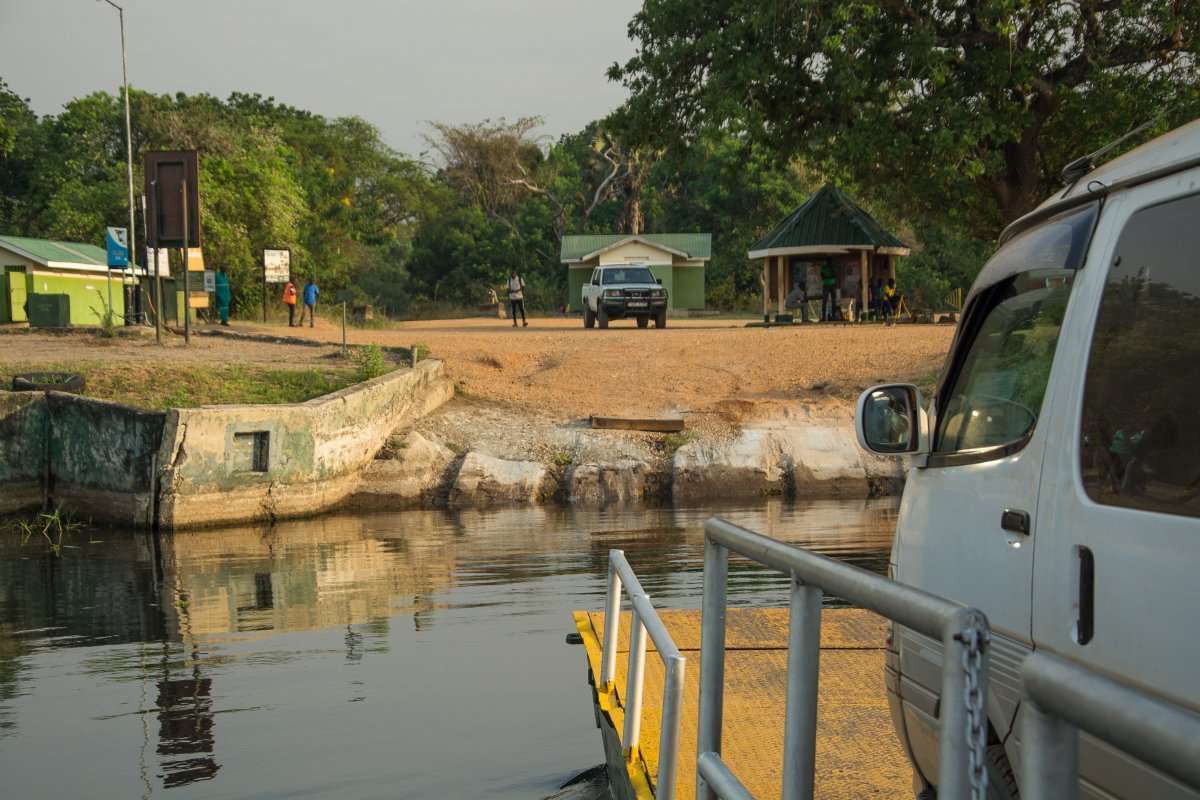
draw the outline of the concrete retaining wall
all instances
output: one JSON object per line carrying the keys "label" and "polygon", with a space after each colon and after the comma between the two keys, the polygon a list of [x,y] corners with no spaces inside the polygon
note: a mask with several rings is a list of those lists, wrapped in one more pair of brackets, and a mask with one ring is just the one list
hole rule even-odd
{"label": "concrete retaining wall", "polygon": [[0,392],[0,515],[39,506],[43,498],[42,488],[46,463],[46,426],[47,416],[42,393],[21,392],[17,393]]}
{"label": "concrete retaining wall", "polygon": [[160,473],[159,523],[164,530],[314,514],[338,505],[357,488],[360,473],[395,428],[413,422],[453,396],[453,384],[444,374],[442,362],[431,360],[302,404],[267,406],[213,406],[169,411],[159,457]]}
{"label": "concrete retaining wall", "polygon": [[82,519],[143,528],[153,524],[154,473],[167,414],[61,393],[21,392],[0,394],[0,504],[0,514],[39,507],[45,498],[51,506],[60,506]]}

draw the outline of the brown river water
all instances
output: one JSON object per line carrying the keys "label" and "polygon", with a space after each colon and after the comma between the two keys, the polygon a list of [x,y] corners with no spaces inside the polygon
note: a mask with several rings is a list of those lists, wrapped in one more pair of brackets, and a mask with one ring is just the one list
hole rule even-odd
{"label": "brown river water", "polygon": [[[74,798],[542,798],[581,769],[604,761],[600,737],[594,725],[582,648],[565,645],[574,609],[602,610],[609,548],[621,548],[659,608],[699,608],[704,521],[713,515],[881,572],[886,568],[898,500],[871,501],[761,502],[731,506],[645,507],[593,510],[555,508],[338,514],[263,528],[243,527],[154,536],[109,530],[73,533],[60,558],[10,534],[0,539],[0,775],[4,798]],[[730,574],[730,603],[743,606],[786,605],[787,579],[734,560]]]}

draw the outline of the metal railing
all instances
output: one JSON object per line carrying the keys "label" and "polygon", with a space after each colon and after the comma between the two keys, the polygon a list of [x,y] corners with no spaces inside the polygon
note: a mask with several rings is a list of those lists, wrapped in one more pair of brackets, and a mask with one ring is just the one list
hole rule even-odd
{"label": "metal railing", "polygon": [[1031,800],[1075,800],[1078,796],[1078,732],[1082,730],[1194,789],[1200,789],[1200,715],[1056,656],[1037,651],[1026,657],[1021,667],[1022,693],[1022,797]]}
{"label": "metal railing", "polygon": [[982,752],[986,742],[987,620],[981,612],[838,561],[747,530],[713,517],[705,525],[696,796],[702,800],[748,798],[750,794],[721,760],[728,563],[731,550],[791,577],[791,586],[782,798],[813,798],[821,610],[824,591],[941,641],[945,649],[941,685],[939,795],[948,799],[983,796],[987,784]]}
{"label": "metal railing", "polygon": [[680,653],[625,558],[622,550],[612,549],[609,555],[608,583],[601,660],[600,691],[607,692],[614,688],[622,588],[628,594],[632,608],[622,743],[625,758],[630,761],[637,755],[639,744],[647,632],[664,664],[665,674],[659,748],[659,762],[655,792],[656,798],[674,798],[677,783],[685,667],[687,661]]}

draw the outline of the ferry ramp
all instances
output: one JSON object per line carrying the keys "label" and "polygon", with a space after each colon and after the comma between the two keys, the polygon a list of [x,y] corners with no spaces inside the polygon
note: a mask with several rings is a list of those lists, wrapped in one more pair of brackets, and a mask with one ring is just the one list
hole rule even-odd
{"label": "ferry ramp", "polygon": [[[899,798],[912,796],[911,769],[890,721],[883,680],[886,624],[882,617],[861,609],[823,609],[822,616],[815,796],[819,798]],[[727,618],[722,758],[756,799],[781,797],[787,664],[788,608],[764,609],[728,609]],[[605,614],[576,611],[573,618],[585,647],[597,723],[602,733],[614,797],[654,798],[665,669],[652,646],[646,661],[640,744],[628,759],[620,740],[624,725],[630,613],[621,613],[616,677],[612,689],[598,688]],[[677,798],[694,798],[701,619],[699,610],[658,610],[658,614],[686,662]]]}

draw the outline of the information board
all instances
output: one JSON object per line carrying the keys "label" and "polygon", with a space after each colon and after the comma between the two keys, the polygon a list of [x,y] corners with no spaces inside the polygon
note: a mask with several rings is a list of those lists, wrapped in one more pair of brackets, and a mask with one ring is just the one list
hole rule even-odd
{"label": "information board", "polygon": [[123,269],[128,267],[128,254],[129,256],[127,233],[127,228],[108,227],[106,235],[107,255],[107,265],[111,268]]}
{"label": "information board", "polygon": [[264,274],[264,280],[268,283],[287,283],[290,279],[290,250],[264,250],[263,256]]}

